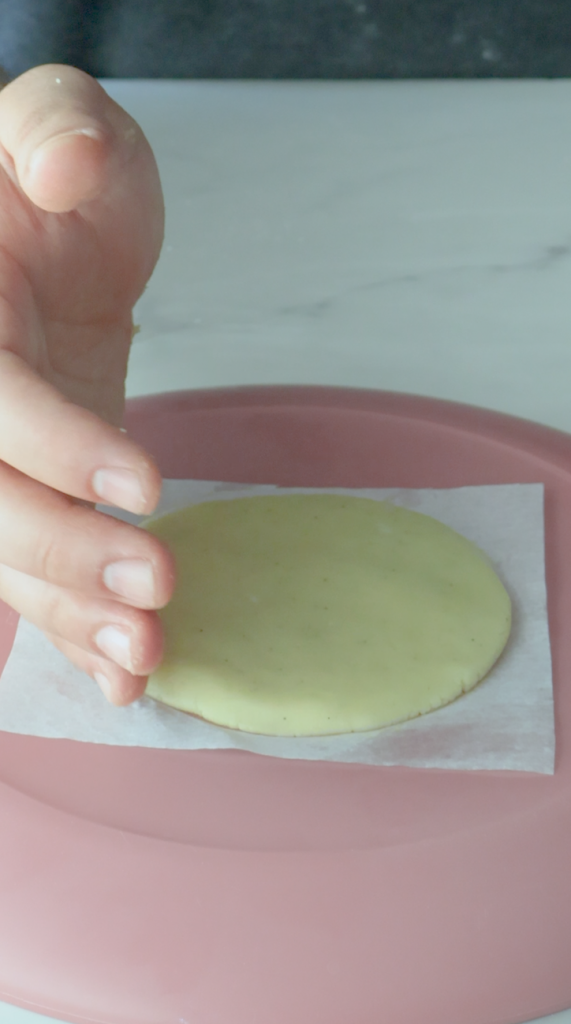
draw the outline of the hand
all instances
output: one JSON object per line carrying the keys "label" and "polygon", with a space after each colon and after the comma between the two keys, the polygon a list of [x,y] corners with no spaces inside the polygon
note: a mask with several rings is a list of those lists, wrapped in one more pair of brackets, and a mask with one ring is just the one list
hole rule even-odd
{"label": "hand", "polygon": [[154,268],[162,244],[164,216],[159,177],[152,151],[140,128],[89,75],[67,66],[46,65],[27,72],[0,91],[0,598],[38,626],[77,667],[95,677],[111,702],[125,705],[143,694],[148,675],[162,659],[162,634],[156,610],[169,602],[174,586],[174,563],[168,551],[150,534],[94,511],[93,502],[103,501],[137,513],[151,513],[160,497],[160,473],[150,457],[121,431],[127,363],[132,335],[132,309]]}

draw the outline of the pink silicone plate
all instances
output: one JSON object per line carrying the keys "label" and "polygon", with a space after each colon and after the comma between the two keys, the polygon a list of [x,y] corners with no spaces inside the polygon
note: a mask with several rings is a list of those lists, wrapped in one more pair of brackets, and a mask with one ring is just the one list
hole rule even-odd
{"label": "pink silicone plate", "polygon": [[[129,402],[125,425],[157,458],[164,475],[309,486],[444,487],[471,484],[537,481],[545,482],[549,611],[554,661],[558,765],[553,778],[514,773],[428,771],[282,761],[236,752],[185,752],[119,748],[7,735],[0,736],[0,998],[70,1021],[141,1024],[516,1024],[571,1005],[571,436],[478,409],[396,394],[316,388],[257,388],[150,396]],[[0,628],[3,664],[13,639],[17,618],[4,607]]]}

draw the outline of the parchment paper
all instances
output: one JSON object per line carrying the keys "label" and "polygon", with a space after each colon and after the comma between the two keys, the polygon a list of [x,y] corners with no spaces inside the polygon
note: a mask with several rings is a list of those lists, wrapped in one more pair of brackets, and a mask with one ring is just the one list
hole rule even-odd
{"label": "parchment paper", "polygon": [[[340,493],[386,500],[431,515],[473,541],[488,555],[513,601],[513,630],[504,654],[484,681],[450,705],[403,724],[372,732],[313,738],[280,738],[259,736],[213,726],[144,697],[126,709],[109,706],[94,681],[71,666],[37,629],[21,619],[13,648],[0,682],[0,730],[103,744],[184,749],[234,748],[282,758],[359,762],[374,765],[405,765],[422,768],[513,770],[553,774],[555,749],[551,664],[546,605],[543,521],[543,485],[537,484],[468,487],[448,490],[403,490],[285,489],[279,493]],[[277,492],[278,488],[195,481],[166,480],[157,514],[209,500]],[[125,521],[140,522],[142,518],[103,508]]]}

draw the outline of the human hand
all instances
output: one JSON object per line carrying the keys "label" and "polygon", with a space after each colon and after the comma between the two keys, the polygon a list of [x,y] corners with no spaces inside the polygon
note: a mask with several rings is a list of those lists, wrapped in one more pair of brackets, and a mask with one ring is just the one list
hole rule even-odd
{"label": "human hand", "polygon": [[143,694],[147,677],[162,658],[162,633],[156,610],[169,602],[175,584],[172,555],[150,534],[95,511],[92,503],[103,501],[137,513],[151,513],[159,499],[161,480],[154,460],[120,430],[128,356],[132,337],[132,309],[154,268],[162,245],[164,216],[161,188],[153,153],[140,128],[89,75],[65,65],[45,65],[28,71],[0,91],[0,597],[34,624],[79,668],[95,677],[111,702],[125,705]]}

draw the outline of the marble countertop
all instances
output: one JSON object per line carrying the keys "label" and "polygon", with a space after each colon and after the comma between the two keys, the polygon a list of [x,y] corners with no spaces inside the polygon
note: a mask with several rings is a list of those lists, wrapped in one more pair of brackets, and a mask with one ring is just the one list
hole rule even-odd
{"label": "marble countertop", "polygon": [[[571,81],[363,82],[166,82],[109,81],[105,88],[140,121],[157,154],[166,196],[167,230],[162,258],[135,314],[141,330],[134,341],[127,384],[128,396],[167,390],[255,383],[319,383],[406,391],[466,402],[529,418],[571,433],[571,134],[568,129]],[[0,1024],[40,1024],[45,1018],[0,1004]],[[571,1024],[571,1010],[549,1017],[550,1024]]]}
{"label": "marble countertop", "polygon": [[567,129],[571,82],[482,82],[442,83],[108,83],[111,93],[141,121],[158,156],[167,201],[167,232],[162,259],[136,313],[142,328],[133,348],[128,385],[130,395],[171,388],[271,382],[339,384],[401,390],[483,405],[571,431],[571,136]]}

